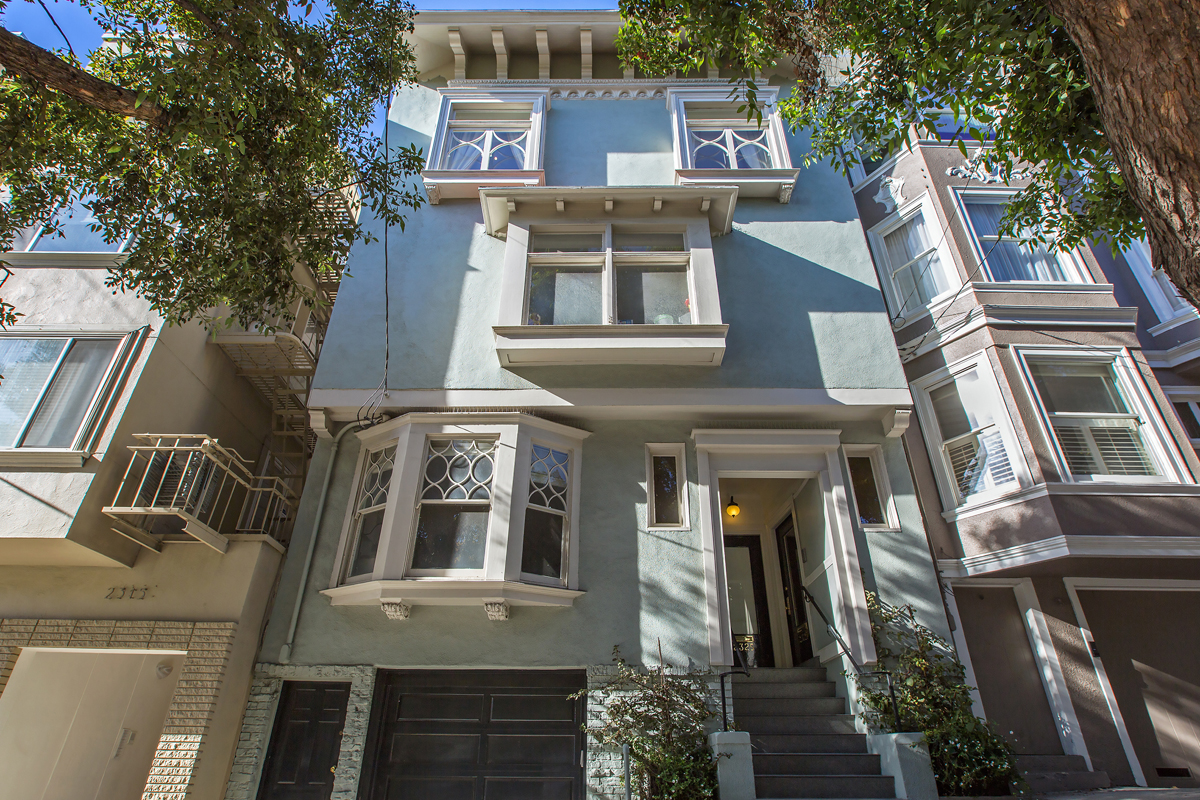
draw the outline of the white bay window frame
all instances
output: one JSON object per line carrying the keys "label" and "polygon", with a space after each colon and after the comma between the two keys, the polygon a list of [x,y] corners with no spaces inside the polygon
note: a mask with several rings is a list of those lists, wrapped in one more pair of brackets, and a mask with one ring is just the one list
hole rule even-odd
{"label": "white bay window frame", "polygon": [[953,193],[960,220],[969,237],[979,271],[972,280],[979,280],[981,274],[985,280],[1000,286],[1029,287],[1053,287],[1063,291],[1071,291],[1073,287],[1096,284],[1078,248],[1064,251],[1047,249],[1049,254],[1056,259],[1067,280],[1062,281],[1046,280],[1001,280],[993,276],[985,260],[992,248],[993,241],[1016,241],[1016,237],[1006,236],[984,236],[978,233],[966,208],[967,203],[975,201],[1003,206],[1017,194],[1016,190],[1009,189],[967,188],[955,187]]}
{"label": "white bay window frame", "polygon": [[[1032,486],[1032,477],[987,351],[980,351],[919,378],[910,385],[919,417],[922,421],[922,429],[945,512],[952,513],[979,506]],[[979,389],[976,400],[986,403],[994,421],[988,427],[994,427],[999,436],[1014,477],[1005,483],[963,498],[960,494],[932,399],[931,392],[973,371],[978,375]]]}
{"label": "white bay window frame", "polygon": [[[793,167],[788,149],[786,131],[776,110],[778,87],[759,87],[758,98],[764,110],[760,129],[757,118],[746,120],[744,110],[740,115],[736,110],[742,103],[730,100],[728,91],[724,89],[667,89],[667,103],[672,119],[676,185],[737,185],[742,197],[776,197],[780,203],[789,203],[800,170]],[[732,161],[735,157],[736,144],[732,133],[733,129],[762,130],[764,143],[770,155],[771,167],[742,169],[733,162],[729,168],[708,169],[698,168],[694,165],[690,131],[705,128],[725,131],[724,146]],[[688,119],[688,106],[728,106],[729,112],[725,118]]]}
{"label": "white bay window frame", "polygon": [[[866,232],[870,248],[880,269],[880,281],[897,327],[909,324],[929,313],[929,309],[950,298],[961,286],[961,279],[942,224],[931,195],[927,191],[886,217]],[[922,217],[933,240],[927,250],[910,263],[917,262],[932,255],[937,256],[937,268],[946,288],[926,302],[910,306],[910,298],[895,281],[896,274],[908,264],[893,264],[887,249],[887,237],[918,216]],[[911,308],[905,315],[905,307]]]}
{"label": "white bay window frame", "polygon": [[[1056,468],[1065,483],[1193,484],[1187,465],[1127,349],[1121,348],[1020,346],[1014,348],[1028,393],[1036,409],[1041,433],[1051,445]],[[1118,393],[1127,408],[1127,413],[1109,415],[1115,420],[1119,418],[1133,421],[1148,456],[1160,474],[1147,476],[1096,474],[1077,475],[1072,472],[1054,427],[1054,419],[1059,416],[1078,416],[1083,420],[1105,415],[1058,415],[1049,413],[1037,388],[1030,370],[1030,362],[1039,360],[1066,361],[1084,364],[1101,364],[1110,366]]]}
{"label": "white bay window frame", "polygon": [[[490,90],[447,88],[439,90],[441,97],[436,129],[431,144],[426,168],[421,174],[430,202],[437,205],[443,198],[475,198],[482,187],[502,187],[541,186],[545,184],[543,165],[544,156],[546,113],[549,107],[548,91],[494,89]],[[448,169],[445,160],[452,147],[452,132],[457,127],[484,131],[490,140],[492,128],[522,128],[528,131],[525,143],[525,161],[520,169],[488,169],[489,150],[485,148],[480,169]],[[506,107],[529,107],[529,120],[508,120],[455,122],[455,109],[466,107],[477,109],[493,105],[499,111]]]}
{"label": "white bay window frame", "polygon": [[[578,589],[580,479],[582,445],[589,432],[519,413],[411,413],[356,434],[361,443],[351,503],[344,520],[330,587],[324,591],[334,605],[459,605],[501,604],[508,605],[569,606],[581,593]],[[449,440],[493,440],[496,444],[491,484],[491,500],[482,568],[478,569],[413,569],[412,564],[429,441]],[[532,456],[535,444],[550,447],[569,455],[567,502],[562,514],[564,520],[562,573],[560,579],[522,573],[524,526],[529,499]],[[351,578],[345,575],[354,544],[355,507],[368,454],[394,444],[397,452],[373,571]]]}

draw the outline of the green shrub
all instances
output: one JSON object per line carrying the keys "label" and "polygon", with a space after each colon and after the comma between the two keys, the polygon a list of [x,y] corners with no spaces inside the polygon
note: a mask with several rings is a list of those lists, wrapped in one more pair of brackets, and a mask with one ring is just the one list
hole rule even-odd
{"label": "green shrub", "polygon": [[[599,742],[617,747],[627,743],[630,747],[632,782],[636,796],[642,800],[710,800],[717,795],[716,760],[706,744],[705,723],[715,716],[709,705],[708,673],[696,670],[678,674],[661,661],[657,668],[646,671],[629,666],[614,646],[614,661],[618,671],[611,682],[593,691],[603,700],[604,710],[602,721],[584,729]],[[586,691],[575,696],[586,696]]]}
{"label": "green shrub", "polygon": [[874,729],[890,732],[923,731],[926,735],[939,794],[967,796],[1008,794],[1012,785],[1022,784],[1010,745],[972,711],[971,687],[965,683],[965,671],[948,642],[916,621],[913,606],[893,607],[881,602],[873,592],[866,593],[880,667],[891,672],[900,720],[897,728],[886,681],[880,677],[856,677],[864,705],[863,720]]}

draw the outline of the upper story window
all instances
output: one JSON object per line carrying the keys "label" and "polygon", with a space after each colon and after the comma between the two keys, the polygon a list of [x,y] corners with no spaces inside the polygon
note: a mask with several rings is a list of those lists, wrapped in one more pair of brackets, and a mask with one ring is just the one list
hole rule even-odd
{"label": "upper story window", "polygon": [[520,414],[411,414],[357,434],[363,443],[354,498],[346,517],[333,589],[328,592],[338,605],[389,602],[433,605],[491,601],[550,605],[569,604],[576,594],[578,562],[579,457],[586,432]]}
{"label": "upper story window", "polygon": [[1144,240],[1140,240],[1121,250],[1126,261],[1152,307],[1160,323],[1166,323],[1178,320],[1185,321],[1196,316],[1196,309],[1180,295],[1177,289],[1163,270],[1154,268],[1150,247]]}
{"label": "upper story window", "polygon": [[498,231],[501,218],[507,241],[497,324],[493,327],[498,358],[503,366],[594,364],[683,364],[717,366],[722,360],[727,326],[722,321],[711,238],[713,224],[730,226],[734,187],[601,187],[594,189],[558,189],[547,187],[515,191],[484,189],[485,224]]}
{"label": "upper story window", "polygon": [[1076,350],[1053,351],[1021,349],[1021,355],[1050,437],[1057,447],[1063,474],[1076,481],[1111,480],[1161,482],[1179,482],[1185,472],[1177,461],[1178,455],[1167,430],[1141,383],[1135,368],[1124,353],[1083,352]]}
{"label": "upper story window", "polygon": [[50,337],[0,336],[0,461],[15,455],[25,460],[39,453],[53,460],[45,451],[58,451],[69,460],[61,463],[81,464],[110,397],[119,372],[126,361],[136,334],[124,336],[92,337]]}
{"label": "upper story window", "polygon": [[850,476],[851,498],[861,526],[864,530],[899,530],[898,515],[893,501],[886,469],[883,460],[883,449],[877,445],[848,445],[843,445]]}
{"label": "upper story window", "polygon": [[437,203],[443,198],[476,198],[479,188],[487,186],[524,186],[544,184],[543,162],[545,115],[548,105],[546,92],[503,90],[488,91],[445,89],[442,94],[438,123],[423,178],[431,202]]}
{"label": "upper story window", "polygon": [[668,324],[690,324],[692,320],[689,281],[690,254],[684,230],[656,230],[642,226],[607,225],[600,229],[565,232],[559,227],[530,231],[528,282],[525,319],[527,325]]}
{"label": "upper story window", "polygon": [[83,198],[56,212],[50,224],[37,225],[19,232],[14,239],[13,252],[46,253],[122,253],[129,243],[128,239],[116,242],[106,242],[102,231],[97,229],[98,224],[94,215],[87,205],[91,198]]}
{"label": "upper story window", "polygon": [[1173,398],[1173,407],[1193,447],[1200,446],[1200,400],[1190,399],[1177,399]]}
{"label": "upper story window", "polygon": [[788,202],[798,174],[792,167],[784,127],[774,107],[777,97],[777,89],[767,88],[758,94],[765,107],[761,122],[756,118],[746,120],[745,111],[737,112],[741,103],[730,100],[726,91],[676,89],[668,91],[668,103],[673,117],[676,161],[676,182],[681,184],[704,183],[733,183],[739,186],[742,196],[778,196],[779,202]]}
{"label": "upper story window", "polygon": [[959,191],[959,198],[979,262],[984,264],[987,279],[996,282],[1026,281],[1037,282],[1091,283],[1086,270],[1074,254],[1050,249],[1041,244],[1022,242],[1019,237],[1000,234],[1000,223],[1012,192],[972,191]]}
{"label": "upper story window", "polygon": [[[952,109],[943,109],[936,112],[933,118],[933,125],[937,140],[969,143],[989,142],[995,140],[995,130],[988,125],[973,118],[957,115]],[[929,131],[922,129],[921,134],[923,139],[929,135]]]}
{"label": "upper story window", "polygon": [[950,367],[928,375],[913,384],[914,396],[930,423],[923,427],[937,470],[937,477],[947,508],[984,501],[1017,489],[1028,483],[1028,475],[994,375],[985,353],[979,353]]}
{"label": "upper story window", "polygon": [[909,317],[959,287],[949,250],[929,194],[925,195],[875,225],[868,233],[868,239],[881,269],[884,287],[898,316]]}

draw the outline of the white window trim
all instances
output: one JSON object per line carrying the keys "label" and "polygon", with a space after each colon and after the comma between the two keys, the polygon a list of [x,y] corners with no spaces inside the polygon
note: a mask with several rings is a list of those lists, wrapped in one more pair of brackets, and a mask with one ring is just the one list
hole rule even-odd
{"label": "white window trim", "polygon": [[[727,327],[722,321],[708,216],[655,219],[650,223],[643,218],[625,219],[584,218],[564,222],[561,218],[514,215],[509,218],[497,325],[493,327],[498,357],[502,366],[601,364],[671,364],[719,366],[723,357]],[[607,232],[612,224],[643,225],[649,230],[683,230],[689,259],[688,280],[693,323],[684,325],[622,324],[576,325],[526,325],[530,230],[559,228],[564,232],[601,229]],[[606,264],[605,311],[612,305],[611,264]]]}
{"label": "white window trim", "polygon": [[[431,203],[436,204],[443,198],[476,198],[480,188],[489,186],[512,187],[545,185],[544,160],[546,116],[550,101],[548,91],[462,88],[439,88],[441,99],[435,132],[431,144],[426,168],[421,175]],[[440,165],[447,145],[450,116],[454,105],[460,103],[523,103],[532,105],[524,168],[517,170],[464,170],[442,169]]]}
{"label": "white window trim", "polygon": [[[1056,467],[1064,483],[1160,484],[1165,483],[1193,483],[1187,466],[1126,348],[1021,346],[1013,348],[1022,372],[1025,388],[1036,410],[1042,436],[1050,444]],[[1060,358],[1074,361],[1111,364],[1118,388],[1133,413],[1137,414],[1141,422],[1139,429],[1148,452],[1162,474],[1157,476],[1087,475],[1076,476],[1072,474],[1032,378],[1027,356],[1038,358]]]}
{"label": "white window trim", "polygon": [[[948,242],[947,229],[937,212],[935,203],[929,192],[925,192],[920,196],[913,199],[882,220],[867,231],[868,243],[878,265],[880,282],[883,287],[892,316],[900,327],[911,323],[951,297],[961,289],[962,280]],[[930,232],[936,236],[935,248],[950,288],[935,297],[927,305],[914,308],[909,316],[901,318],[905,298],[901,296],[892,279],[893,269],[888,256],[885,240],[888,235],[918,215],[923,216]]]}
{"label": "white window trim", "polygon": [[690,89],[668,88],[667,93],[667,106],[672,118],[673,146],[676,184],[738,185],[741,197],[776,197],[782,203],[789,203],[799,172],[791,163],[786,131],[776,109],[779,87],[759,87],[758,100],[763,107],[762,125],[767,129],[767,139],[773,167],[768,169],[697,169],[693,167],[689,143],[686,107],[688,103],[730,103],[728,89]]}
{"label": "white window trim", "polygon": [[[10,338],[33,339],[118,339],[118,345],[86,413],[72,445],[67,448],[50,448],[0,447],[0,467],[50,467],[80,468],[95,451],[107,420],[110,416],[135,360],[133,357],[149,334],[149,327],[143,327],[131,332],[127,330],[119,331],[58,332],[46,330],[24,330],[15,326],[2,334]],[[34,410],[42,400],[40,396]]]}
{"label": "white window trim", "polygon": [[[520,413],[411,413],[356,434],[361,443],[352,493],[343,523],[330,586],[324,593],[337,605],[367,605],[385,603],[428,605],[475,605],[481,603],[511,603],[517,605],[569,605],[580,593],[578,587],[582,442],[590,433]],[[427,444],[429,438],[493,438],[498,440],[492,484],[492,499],[483,567],[479,570],[415,570],[410,569]],[[532,447],[535,442],[568,452],[570,463],[564,575],[562,581],[521,574],[522,549]],[[354,579],[343,578],[350,553],[354,511],[367,453],[396,443],[397,450],[374,571]]]}
{"label": "white window trim", "polygon": [[[875,444],[844,444],[843,449],[846,459],[847,489],[855,513],[854,518],[855,524],[864,531],[897,532],[901,530],[898,516],[884,460],[882,446]],[[867,457],[870,461],[881,505],[884,511],[887,522],[883,524],[865,525],[861,523],[861,516],[858,512],[858,504],[853,487],[853,477],[849,469],[849,457]]]}
{"label": "white window trim", "polygon": [[[1143,242],[1135,242],[1131,246],[1122,248],[1122,256],[1158,319],[1160,324],[1147,328],[1150,335],[1157,335],[1197,318],[1200,314],[1196,309],[1185,302],[1182,308],[1176,309],[1167,297],[1149,258],[1150,254],[1148,246]],[[1141,247],[1145,247],[1145,253],[1139,252]],[[1161,275],[1168,280],[1167,276]]]}
{"label": "white window trim", "polygon": [[[682,443],[646,443],[646,452],[647,530],[662,531],[682,531],[691,529],[689,504],[688,500],[690,492],[687,476],[686,455],[686,446]],[[676,525],[670,524],[655,524],[654,488],[653,463],[651,459],[655,456],[671,456],[676,458],[677,480],[679,490],[681,523]]]}
{"label": "white window trim", "polygon": [[[968,509],[993,502],[999,498],[1022,491],[1033,485],[1032,477],[991,362],[987,350],[975,353],[918,379],[910,385],[919,418],[923,421],[922,429],[945,511],[960,513]],[[977,370],[991,397],[996,429],[1000,433],[1012,468],[1017,480],[1003,486],[976,494],[959,504],[957,489],[944,456],[940,428],[930,396],[931,390],[972,369]]]}
{"label": "white window trim", "polygon": [[986,252],[965,208],[965,202],[974,199],[982,199],[1003,204],[1016,195],[1018,191],[1010,188],[974,188],[952,187],[956,210],[963,226],[969,237],[977,268],[968,269],[972,281],[979,280],[990,284],[1018,287],[1023,291],[1028,287],[1043,288],[1069,286],[1073,284],[1092,284],[1096,283],[1078,248],[1051,251],[1059,259],[1064,269],[1074,280],[1061,282],[1055,281],[994,281],[984,260]]}

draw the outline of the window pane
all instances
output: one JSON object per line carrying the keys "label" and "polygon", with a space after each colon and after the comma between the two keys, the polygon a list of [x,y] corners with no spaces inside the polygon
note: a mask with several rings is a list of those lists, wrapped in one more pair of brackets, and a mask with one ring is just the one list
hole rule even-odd
{"label": "window pane", "polygon": [[68,448],[72,446],[118,346],[118,340],[76,340],[69,351],[38,409],[21,446],[27,447]]}
{"label": "window pane", "polygon": [[483,161],[483,152],[486,136],[486,131],[451,131],[448,140],[446,154],[444,158],[444,169],[480,169]]}
{"label": "window pane", "polygon": [[563,512],[567,512],[567,500],[569,457],[567,453],[540,445],[534,444],[532,450],[529,495],[529,503]]}
{"label": "window pane", "polygon": [[563,516],[529,507],[526,512],[522,558],[522,572],[547,577],[562,578]]}
{"label": "window pane", "polygon": [[490,103],[486,104],[470,105],[454,104],[453,119],[458,120],[483,121],[488,120],[529,120],[532,109],[529,103]]}
{"label": "window pane", "polygon": [[0,375],[3,379],[0,383],[0,447],[15,447],[20,433],[29,415],[51,376],[52,371],[68,341],[64,339],[20,339],[0,337]]}
{"label": "window pane", "polygon": [[1128,409],[1117,390],[1110,366],[1106,364],[1091,363],[1031,362],[1029,366],[1035,384],[1047,412],[1128,413]]}
{"label": "window pane", "polygon": [[1000,223],[1004,213],[1004,204],[1000,203],[978,202],[964,202],[964,205],[976,234],[980,236],[993,237],[998,236]]}
{"label": "window pane", "polygon": [[359,511],[385,504],[389,490],[394,465],[396,446],[392,445],[388,448],[370,453],[367,457],[366,465],[360,489],[360,497],[357,507]]}
{"label": "window pane", "polygon": [[886,525],[887,521],[883,509],[870,457],[856,456],[847,458],[849,466],[854,495],[861,525]]}
{"label": "window pane", "polygon": [[424,481],[421,500],[490,500],[496,444],[494,440],[430,440],[424,472]]}
{"label": "window pane", "polygon": [[725,130],[705,131],[693,131],[689,132],[692,154],[693,167],[697,169],[726,169],[730,167],[730,159],[725,144]]}
{"label": "window pane", "polygon": [[733,136],[737,167],[744,169],[767,169],[773,167],[768,144],[766,127],[760,129],[744,130],[733,130]]}
{"label": "window pane", "polygon": [[973,370],[957,377],[954,381],[932,390],[930,396],[939,425],[943,440],[949,440],[973,430],[992,424],[994,420],[990,399],[981,383],[978,373]]}
{"label": "window pane", "polygon": [[1016,479],[1004,447],[1002,438],[997,430],[993,429],[957,441],[945,447],[956,486],[962,500],[989,489],[1009,483]]}
{"label": "window pane", "polygon": [[613,250],[621,252],[681,252],[685,250],[684,243],[684,235],[680,233],[655,233],[613,230]]}
{"label": "window pane", "polygon": [[1126,420],[1089,420],[1055,421],[1054,430],[1072,475],[1121,475],[1150,476],[1159,474],[1146,450],[1139,430],[1133,422]]}
{"label": "window pane", "polygon": [[602,273],[598,271],[579,271],[557,267],[533,267],[530,271],[529,311],[527,325],[540,325],[600,324],[602,320]]}
{"label": "window pane", "polygon": [[94,215],[83,203],[91,200],[82,200],[77,202],[68,209],[64,209],[57,213],[55,217],[60,234],[44,233],[30,250],[39,252],[120,252],[121,242],[109,243],[105,242],[103,233],[92,229],[96,221]]}
{"label": "window pane", "polygon": [[1200,420],[1198,420],[1192,408],[1188,403],[1182,402],[1178,402],[1173,404],[1177,414],[1188,436],[1194,439],[1200,439]]}
{"label": "window pane", "polygon": [[678,465],[676,456],[652,456],[652,474],[653,480],[654,514],[653,525],[682,525],[680,495],[681,489],[678,479]]}
{"label": "window pane", "polygon": [[919,214],[885,236],[885,245],[890,265],[893,270],[898,298],[905,311],[926,305],[949,288],[937,250],[933,250],[928,228],[922,215]]}
{"label": "window pane", "polygon": [[349,573],[350,578],[373,572],[382,530],[382,524],[385,511],[382,507],[374,511],[362,515],[359,524],[359,529],[355,544],[355,548]]}
{"label": "window pane", "polygon": [[598,232],[588,232],[584,233],[532,233],[529,253],[547,253],[551,252],[562,253],[603,252],[603,234]]}
{"label": "window pane", "polygon": [[1058,258],[1041,245],[1024,244],[1010,239],[998,240],[1000,225],[1005,209],[1004,203],[974,202],[963,202],[977,236],[984,237],[979,242],[991,279],[995,281],[1054,281],[1061,282],[1070,280]]}
{"label": "window pane", "polygon": [[523,169],[525,164],[525,149],[528,135],[527,131],[498,131],[493,132],[492,145],[488,163],[488,169],[508,169],[512,170]]}
{"label": "window pane", "polygon": [[419,514],[412,564],[413,569],[482,569],[490,509],[490,505],[471,504],[422,503]]}
{"label": "window pane", "polygon": [[689,324],[691,320],[686,268],[680,267],[644,268],[622,267],[617,270],[616,281],[616,299],[618,323],[626,324]]}

